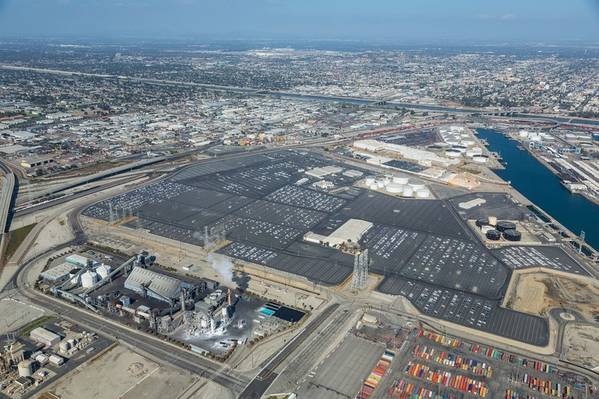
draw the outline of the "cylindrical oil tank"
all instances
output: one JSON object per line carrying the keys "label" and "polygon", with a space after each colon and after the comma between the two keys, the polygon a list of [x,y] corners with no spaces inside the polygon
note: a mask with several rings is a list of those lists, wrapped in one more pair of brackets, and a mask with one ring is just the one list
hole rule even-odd
{"label": "cylindrical oil tank", "polygon": [[479,219],[475,221],[476,226],[480,228],[483,226],[488,225],[488,219]]}
{"label": "cylindrical oil tank", "polygon": [[409,179],[405,177],[400,177],[396,176],[393,178],[393,182],[401,185],[405,185],[408,184]]}
{"label": "cylindrical oil tank", "polygon": [[377,187],[377,188],[382,189],[380,188],[384,188],[385,184],[385,181],[383,179],[376,181]]}
{"label": "cylindrical oil tank", "polygon": [[515,223],[508,221],[498,221],[495,228],[501,232],[508,230],[512,230],[517,228],[516,227]]}
{"label": "cylindrical oil tank", "polygon": [[377,190],[378,188],[378,184],[377,186],[376,182],[370,185],[369,186],[370,189],[373,190]]}
{"label": "cylindrical oil tank", "polygon": [[426,189],[426,186],[424,184],[418,183],[410,183],[409,186],[415,191],[419,190]]}
{"label": "cylindrical oil tank", "polygon": [[420,189],[415,192],[417,198],[429,198],[430,194],[430,192],[426,189]]}
{"label": "cylindrical oil tank", "polygon": [[521,233],[518,231],[514,229],[508,229],[503,232],[503,236],[506,240],[511,241],[520,241],[521,239]]}
{"label": "cylindrical oil tank", "polygon": [[375,184],[375,179],[372,177],[367,177],[365,180],[365,184],[369,186],[371,186],[374,182]]}
{"label": "cylindrical oil tank", "polygon": [[34,361],[30,359],[26,359],[18,363],[18,373],[20,377],[28,377],[32,376],[34,369]]}
{"label": "cylindrical oil tank", "polygon": [[486,235],[487,239],[495,241],[499,240],[501,238],[501,234],[498,230],[492,229],[488,231],[487,230]]}
{"label": "cylindrical oil tank", "polygon": [[493,216],[489,216],[488,219],[488,224],[492,226],[495,226],[497,223],[497,218]]}
{"label": "cylindrical oil tank", "polygon": [[413,197],[414,193],[413,188],[409,186],[406,186],[403,191],[402,194],[402,196],[407,197]]}
{"label": "cylindrical oil tank", "polygon": [[389,183],[386,187],[386,190],[390,193],[399,194],[403,192],[405,186],[394,182],[393,183]]}

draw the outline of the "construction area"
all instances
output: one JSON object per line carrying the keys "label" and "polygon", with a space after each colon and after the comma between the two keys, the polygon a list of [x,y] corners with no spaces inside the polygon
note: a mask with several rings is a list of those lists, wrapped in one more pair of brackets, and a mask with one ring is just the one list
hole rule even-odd
{"label": "construction area", "polygon": [[[320,288],[345,287],[365,290],[369,277],[377,276],[376,295],[405,296],[421,314],[536,346],[546,346],[549,342],[549,326],[546,317],[502,306],[514,270],[542,267],[588,276],[583,266],[559,247],[539,244],[530,251],[517,242],[539,233],[529,226],[539,225],[539,231],[544,229],[530,210],[504,194],[490,193],[460,195],[451,199],[434,199],[435,188],[400,175],[383,175],[329,158],[316,151],[289,150],[192,164],[163,179],[90,206],[83,211],[85,222],[104,228],[118,229],[119,233],[151,237],[157,241],[189,244],[203,251],[207,257],[218,254],[235,260],[235,267],[268,279],[283,280],[319,293]],[[490,249],[475,230],[483,227],[511,245]],[[481,219],[475,227],[468,222]]]}
{"label": "construction area", "polygon": [[544,270],[532,270],[515,273],[511,284],[512,288],[507,294],[505,300],[506,307],[522,312],[537,315],[546,315],[550,309],[567,307],[567,311],[575,311],[585,320],[589,322],[599,322],[599,309],[597,305],[599,298],[599,282],[592,278],[565,273],[549,273]]}

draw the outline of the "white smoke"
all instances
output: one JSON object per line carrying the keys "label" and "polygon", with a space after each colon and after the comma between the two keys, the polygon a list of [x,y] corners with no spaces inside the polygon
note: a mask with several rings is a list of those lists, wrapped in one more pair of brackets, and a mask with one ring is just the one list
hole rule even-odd
{"label": "white smoke", "polygon": [[207,258],[208,261],[211,266],[217,273],[223,277],[224,284],[229,286],[233,284],[233,270],[234,266],[230,259],[226,256],[214,253],[210,253]]}

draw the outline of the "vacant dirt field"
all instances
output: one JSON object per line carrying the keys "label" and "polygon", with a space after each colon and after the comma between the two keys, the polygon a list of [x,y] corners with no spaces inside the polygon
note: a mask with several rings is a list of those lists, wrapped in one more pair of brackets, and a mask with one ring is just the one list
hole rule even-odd
{"label": "vacant dirt field", "polygon": [[579,312],[589,321],[599,321],[599,282],[587,277],[562,274],[551,274],[544,272],[533,272],[531,273],[514,273],[511,288],[507,294],[505,303],[508,308],[535,315],[545,315],[548,309],[562,306],[573,309]]}

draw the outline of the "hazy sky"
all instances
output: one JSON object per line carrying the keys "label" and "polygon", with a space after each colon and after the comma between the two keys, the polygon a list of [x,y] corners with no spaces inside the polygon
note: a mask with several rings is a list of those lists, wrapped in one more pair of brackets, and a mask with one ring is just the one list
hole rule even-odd
{"label": "hazy sky", "polygon": [[330,0],[0,0],[0,36],[23,37],[125,37],[170,38],[174,37],[232,39],[313,39],[390,40],[399,42],[476,41],[553,41],[570,40],[599,41],[599,0]]}

